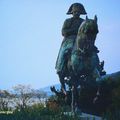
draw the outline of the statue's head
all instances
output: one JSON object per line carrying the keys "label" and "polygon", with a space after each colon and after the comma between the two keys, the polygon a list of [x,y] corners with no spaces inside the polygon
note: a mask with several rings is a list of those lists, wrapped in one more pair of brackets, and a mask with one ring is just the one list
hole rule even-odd
{"label": "statue's head", "polygon": [[83,15],[87,14],[84,7],[81,3],[73,3],[70,7],[67,13],[69,16],[69,14],[73,14],[74,17],[79,17],[82,13]]}

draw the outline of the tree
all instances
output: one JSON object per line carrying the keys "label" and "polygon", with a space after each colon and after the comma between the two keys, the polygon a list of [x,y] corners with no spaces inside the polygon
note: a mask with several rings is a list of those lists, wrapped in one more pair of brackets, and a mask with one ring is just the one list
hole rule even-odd
{"label": "tree", "polygon": [[6,90],[0,90],[0,110],[7,110],[11,107],[9,107],[11,102],[11,99],[12,95],[10,94],[11,93]]}
{"label": "tree", "polygon": [[19,84],[19,85],[13,87],[14,100],[15,104],[16,107],[21,110],[22,109],[27,108],[25,107],[29,106],[32,101],[31,99],[33,96],[32,92],[33,94],[33,90],[30,85],[23,85]]}

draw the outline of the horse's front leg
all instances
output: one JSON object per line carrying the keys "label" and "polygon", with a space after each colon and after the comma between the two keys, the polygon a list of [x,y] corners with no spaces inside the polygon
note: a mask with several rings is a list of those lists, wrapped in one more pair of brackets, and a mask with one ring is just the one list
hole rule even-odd
{"label": "horse's front leg", "polygon": [[100,97],[100,88],[98,87],[96,95],[94,99],[93,98],[93,103],[96,104]]}
{"label": "horse's front leg", "polygon": [[97,82],[101,80],[101,76],[100,73],[97,68],[95,68],[93,74],[96,79],[97,91],[96,94],[95,98],[93,99],[93,103],[96,103],[96,100],[97,102],[100,96],[101,85],[99,84],[97,84]]}

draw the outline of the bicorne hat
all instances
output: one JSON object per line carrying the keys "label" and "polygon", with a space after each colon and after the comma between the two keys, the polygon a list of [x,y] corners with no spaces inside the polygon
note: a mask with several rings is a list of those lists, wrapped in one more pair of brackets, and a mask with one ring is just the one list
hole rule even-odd
{"label": "bicorne hat", "polygon": [[80,14],[84,14],[83,15],[87,14],[85,9],[83,5],[80,3],[73,3],[70,7],[67,13],[66,14],[68,15],[73,13],[73,9],[75,9],[79,10]]}

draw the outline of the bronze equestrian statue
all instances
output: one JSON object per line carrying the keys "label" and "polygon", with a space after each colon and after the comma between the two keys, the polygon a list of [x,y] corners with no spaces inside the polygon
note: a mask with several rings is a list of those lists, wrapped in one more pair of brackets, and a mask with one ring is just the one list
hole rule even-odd
{"label": "bronze equestrian statue", "polygon": [[97,54],[99,51],[95,45],[95,42],[96,36],[98,32],[97,18],[95,15],[94,20],[86,18],[86,20],[81,19],[79,16],[82,14],[86,14],[86,12],[83,5],[79,3],[75,3],[73,4],[72,4],[67,13],[67,14],[71,14],[74,16],[73,17],[66,20],[65,21],[62,30],[62,34],[64,37],[58,56],[56,64],[57,75],[58,73],[61,85],[61,88],[64,94],[67,95],[66,90],[66,83],[69,87],[69,91],[70,89],[73,94],[73,99],[72,106],[77,106],[78,108],[78,100],[77,102],[78,94],[77,87],[86,85],[86,83],[92,82],[94,85],[97,78],[101,79],[100,78],[101,74],[103,73],[100,64],[99,58]]}
{"label": "bronze equestrian statue", "polygon": [[[85,112],[91,113],[99,115],[103,113],[106,109],[112,103],[111,99],[112,91],[115,87],[119,87],[120,86],[116,84],[120,79],[120,72],[115,73],[110,75],[106,75],[106,73],[104,70],[104,61],[100,62],[98,55],[99,51],[95,44],[96,37],[99,31],[98,28],[97,20],[97,16],[94,16],[94,19],[88,19],[88,17],[87,16],[85,20],[81,18],[80,19],[80,15],[85,15],[86,13],[84,6],[80,3],[75,3],[70,6],[70,7],[67,13],[68,14],[72,14],[73,16],[72,18],[66,19],[62,28],[62,34],[64,38],[62,42],[61,46],[56,63],[56,67],[57,73],[58,74],[61,85],[61,90],[60,92],[56,91],[55,87],[51,87],[51,91],[55,92],[57,96],[63,97],[66,101],[69,96],[70,99],[68,103],[72,105],[72,111],[75,112],[75,109],[78,108]],[[68,90],[66,90],[66,86],[68,86]],[[111,85],[111,83],[114,83],[114,86]]]}

